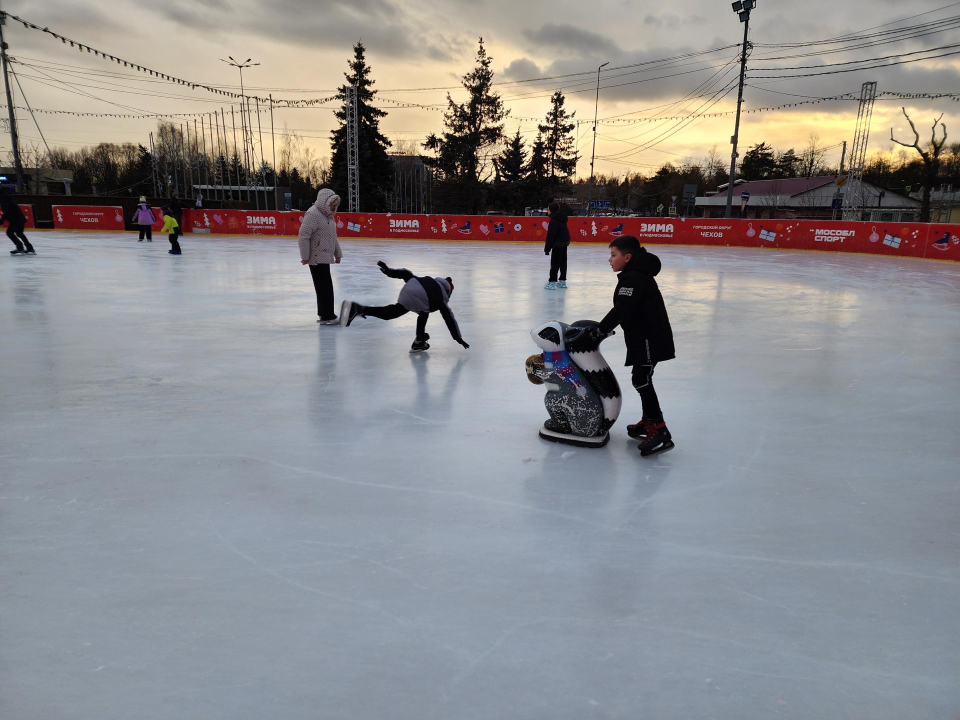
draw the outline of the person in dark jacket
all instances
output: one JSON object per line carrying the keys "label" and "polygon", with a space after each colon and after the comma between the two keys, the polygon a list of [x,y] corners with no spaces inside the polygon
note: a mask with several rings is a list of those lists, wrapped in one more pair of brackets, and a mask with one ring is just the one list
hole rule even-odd
{"label": "person in dark jacket", "polygon": [[13,196],[7,188],[0,188],[0,210],[2,210],[2,218],[0,222],[8,223],[6,234],[15,245],[15,250],[10,251],[10,255],[35,254],[35,250],[25,235],[24,230],[26,222],[26,217]]}
{"label": "person in dark jacket", "polygon": [[561,206],[554,201],[548,207],[550,215],[544,251],[546,255],[551,255],[549,279],[544,289],[566,288],[567,252],[570,241],[570,235],[567,225],[567,215],[561,211]]}
{"label": "person in dark jacket", "polygon": [[429,348],[429,335],[426,331],[426,323],[431,312],[438,311],[442,316],[453,339],[465,348],[471,347],[462,337],[456,320],[447,303],[454,288],[451,277],[418,277],[406,269],[391,269],[382,260],[377,263],[382,272],[389,277],[404,280],[405,283],[399,294],[398,302],[392,305],[380,307],[365,306],[346,299],[341,306],[340,321],[342,327],[348,327],[357,316],[379,318],[385,320],[395,319],[409,312],[416,312],[418,316],[416,338],[411,348],[411,353],[424,351]]}
{"label": "person in dark jacket", "polygon": [[171,216],[176,220],[177,224],[175,231],[178,238],[182,234],[183,218],[182,219],[183,208],[177,192],[174,192],[166,207],[167,207]]}
{"label": "person in dark jacket", "polygon": [[627,428],[629,436],[643,441],[638,446],[643,457],[674,448],[671,435],[666,426],[652,378],[657,363],[676,357],[672,331],[664,301],[655,278],[661,268],[660,258],[646,251],[635,236],[623,235],[610,243],[610,265],[619,275],[614,295],[614,306],[601,322],[596,332],[601,336],[609,334],[618,326],[622,328],[627,349],[626,366],[633,366],[632,381],[641,398],[644,416],[640,422]]}

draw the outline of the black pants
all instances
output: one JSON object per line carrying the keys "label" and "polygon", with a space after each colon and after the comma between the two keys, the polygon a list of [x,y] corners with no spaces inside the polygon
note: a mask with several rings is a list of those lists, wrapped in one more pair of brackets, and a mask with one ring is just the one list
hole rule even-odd
{"label": "black pants", "polygon": [[550,267],[549,282],[557,282],[559,273],[559,281],[566,281],[567,265],[567,246],[555,246],[551,252],[551,262]]}
{"label": "black pants", "polygon": [[[407,313],[408,311],[403,305],[396,303],[388,306],[376,307],[364,307],[363,312],[365,316],[375,317],[384,320],[390,320],[398,318]],[[418,313],[416,340],[427,340],[429,337],[426,332],[426,325],[429,317],[429,313],[425,312]]]}
{"label": "black pants", "polygon": [[178,240],[179,232],[180,231],[176,230],[168,236],[169,241],[171,245],[171,249],[175,252],[182,252]]}
{"label": "black pants", "polygon": [[33,251],[32,246],[24,233],[25,221],[10,221],[6,233],[18,250],[22,250]]}
{"label": "black pants", "polygon": [[149,240],[152,240],[152,225],[142,225],[138,225],[139,231],[139,240],[143,240],[145,237]]}
{"label": "black pants", "polygon": [[641,397],[644,418],[653,421],[662,421],[663,417],[656,392],[653,385],[652,378],[656,363],[646,365],[633,365],[632,382]]}
{"label": "black pants", "polygon": [[336,316],[334,309],[334,292],[329,264],[317,264],[309,266],[315,289],[317,298],[317,309],[318,315],[321,320],[333,320]]}

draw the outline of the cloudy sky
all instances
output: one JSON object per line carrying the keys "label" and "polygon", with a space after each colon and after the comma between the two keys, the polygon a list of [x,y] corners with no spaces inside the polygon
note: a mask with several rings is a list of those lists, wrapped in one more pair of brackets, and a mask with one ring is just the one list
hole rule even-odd
{"label": "cloudy sky", "polygon": [[[188,80],[234,90],[237,72],[217,60],[229,55],[262,63],[244,75],[248,91],[291,99],[327,97],[342,80],[353,42],[362,38],[385,109],[391,110],[381,127],[391,140],[417,141],[442,128],[442,115],[434,109],[392,107],[389,101],[438,107],[472,65],[479,35],[484,39],[511,116],[506,129],[532,139],[553,90],[562,88],[579,120],[580,174],[588,173],[597,66],[605,61],[600,94],[596,169],[603,173],[648,172],[664,162],[703,157],[713,147],[728,157],[733,116],[700,117],[700,112],[728,113],[735,107],[736,47],[743,29],[727,0],[552,2],[504,0],[163,0],[154,4],[125,0],[4,0],[3,10],[115,56]],[[960,51],[960,2],[883,0],[759,0],[749,28],[753,44],[745,109],[767,107],[845,93],[859,94],[862,82],[876,80],[880,91],[960,94],[960,54],[890,67],[839,73],[870,57],[876,65]],[[228,98],[163,82],[100,59],[12,21],[3,29],[26,97],[34,108],[88,112],[123,112],[192,113],[230,107]],[[857,102],[835,101],[744,116],[740,140],[744,148],[761,141],[802,150],[813,132],[838,160],[840,142],[852,140]],[[36,115],[50,144],[74,148],[103,141],[145,142],[156,120]],[[960,103],[945,98],[934,100],[879,100],[874,116],[870,150],[890,150],[890,128],[903,138],[911,136],[899,108],[904,102],[928,135],[932,119],[942,112],[949,131],[960,142]],[[329,155],[328,135],[334,122],[330,107],[276,110],[275,126],[300,132],[322,155]],[[923,36],[878,45],[899,27],[924,24]],[[28,114],[18,111],[25,143],[38,142],[39,134]],[[816,45],[805,44],[855,33],[868,39]]]}

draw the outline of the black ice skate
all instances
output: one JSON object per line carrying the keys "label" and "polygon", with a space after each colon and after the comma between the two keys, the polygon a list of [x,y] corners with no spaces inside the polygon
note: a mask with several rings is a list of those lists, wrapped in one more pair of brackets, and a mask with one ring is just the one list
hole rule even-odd
{"label": "black ice skate", "polygon": [[425,351],[429,349],[429,345],[426,339],[429,339],[429,335],[427,335],[422,339],[418,338],[418,339],[414,341],[409,352],[411,353],[417,353]]}
{"label": "black ice skate", "polygon": [[36,255],[36,253],[35,249],[31,246],[25,249],[24,254],[35,255]]}
{"label": "black ice skate", "polygon": [[649,433],[648,424],[649,426],[649,421],[644,417],[639,423],[627,425],[627,430],[628,436],[634,439],[642,439],[647,437]]}
{"label": "black ice skate", "polygon": [[17,255],[26,254],[26,252],[22,249],[17,248],[19,249],[11,250],[10,253],[12,255]]}
{"label": "black ice skate", "polygon": [[668,451],[675,447],[671,434],[662,420],[654,422],[647,422],[646,426],[648,433],[645,440],[638,445],[642,456],[646,457]]}
{"label": "black ice skate", "polygon": [[340,317],[340,323],[341,327],[349,327],[353,320],[359,315],[363,315],[364,306],[348,300],[342,302]]}

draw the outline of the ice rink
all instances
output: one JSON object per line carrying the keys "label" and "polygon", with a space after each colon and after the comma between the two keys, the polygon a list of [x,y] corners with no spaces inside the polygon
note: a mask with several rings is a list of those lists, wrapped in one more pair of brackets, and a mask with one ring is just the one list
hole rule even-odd
{"label": "ice rink", "polygon": [[138,244],[135,235],[33,232],[37,257],[0,257],[0,716],[5,720],[301,720],[730,719],[954,720],[960,712],[960,265],[835,254],[653,246],[665,266],[658,279],[674,326],[678,358],[658,366],[655,381],[677,449],[643,460],[624,428],[641,417],[619,333],[601,346],[624,389],[624,411],[605,450],[576,449],[540,441],[544,390],[525,380],[524,359],[537,350],[527,333],[547,320],[599,319],[610,306],[615,281],[604,246],[572,246],[568,291],[545,291],[547,261],[539,245],[344,241],[345,262],[333,268],[337,297],[392,304],[402,284],[378,273],[375,261],[455,278],[452,302],[470,351],[454,344],[437,314],[430,319],[431,351],[411,357],[415,315],[392,322],[358,319],[351,328],[317,327],[314,291],[294,238],[184,236],[182,257],[169,256],[165,237]]}

